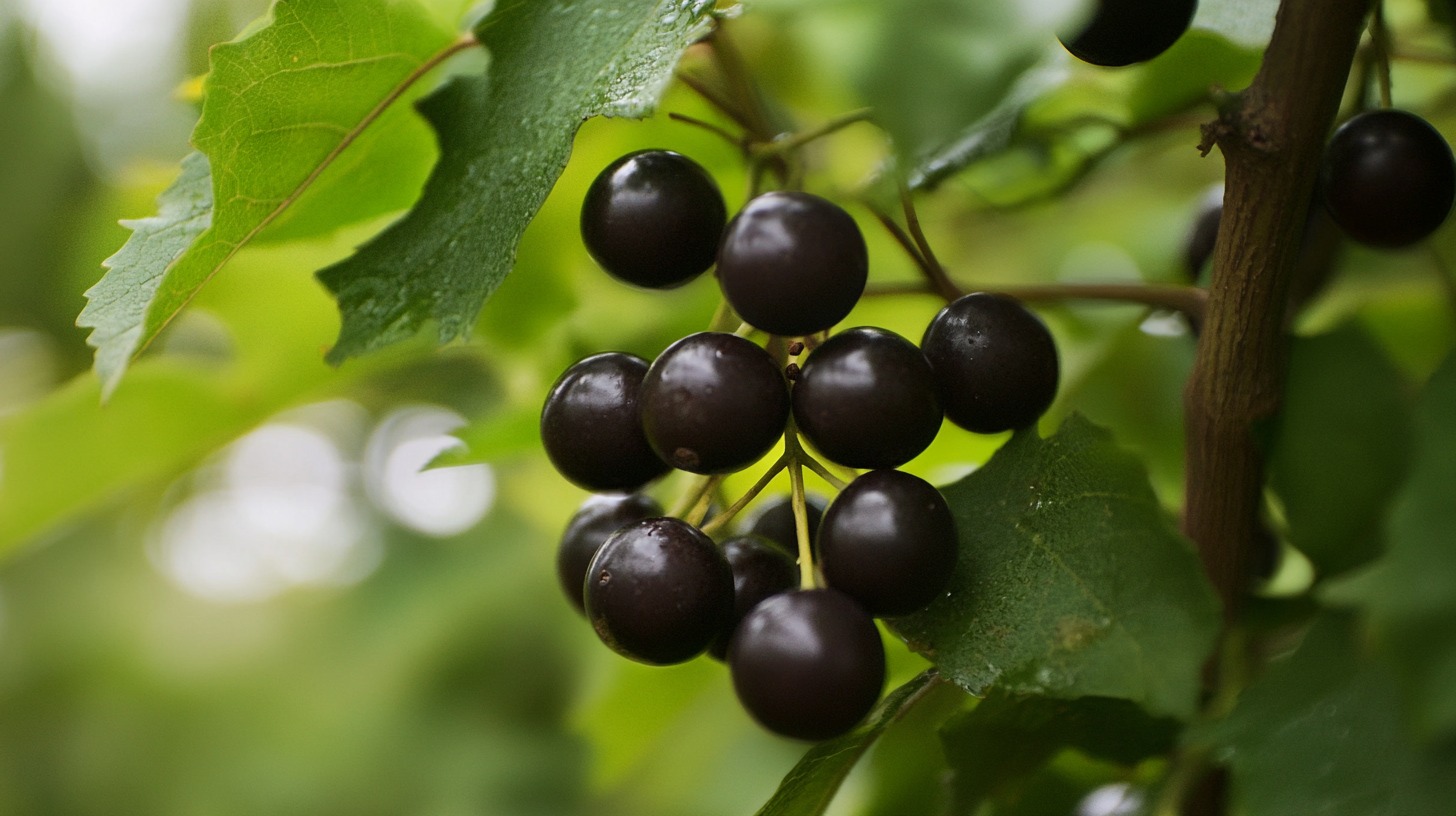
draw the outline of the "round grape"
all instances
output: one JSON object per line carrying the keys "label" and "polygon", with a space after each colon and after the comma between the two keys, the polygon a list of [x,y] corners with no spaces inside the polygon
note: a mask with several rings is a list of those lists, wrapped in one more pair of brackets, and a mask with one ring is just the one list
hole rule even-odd
{"label": "round grape", "polygon": [[661,665],[683,662],[703,652],[722,631],[733,612],[734,579],[730,566],[717,546],[699,530],[675,518],[650,518],[628,524],[614,532],[590,562],[584,588],[585,611],[600,639],[616,652],[639,662]]}
{"label": "round grape", "polygon": [[583,587],[591,559],[611,535],[623,526],[635,521],[663,515],[663,508],[652,498],[639,494],[594,495],[585,501],[573,516],[566,527],[557,551],[557,574],[564,592],[576,609],[584,612]]}
{"label": "round grape", "polygon": [[946,589],[958,556],[956,523],[942,494],[933,486],[916,476],[897,470],[875,470],[857,477],[830,504],[819,531],[819,566],[828,585],[853,597],[870,614],[878,617],[908,614],[920,610]]}
{"label": "round grape", "polygon": [[1448,142],[1423,118],[1405,111],[1389,109],[1361,113],[1343,124],[1331,138],[1322,164],[1322,186],[1328,211],[1336,223],[1354,240],[1376,247],[1399,248],[1419,242],[1436,230],[1448,216],[1456,193],[1456,165]]}
{"label": "round grape", "polygon": [[800,192],[770,192],[752,199],[729,223],[718,251],[717,274],[726,300],[749,325],[769,333],[784,336],[803,336],[826,330],[847,316],[862,294],[867,280],[868,262],[864,239],[852,217],[839,206],[812,194]]}
{"label": "round grape", "polygon": [[798,427],[818,451],[832,461],[853,468],[897,468],[923,451],[937,435],[943,416],[937,394],[937,384],[928,361],[918,348],[897,334],[878,328],[860,327],[840,332],[815,349],[803,366],[792,390],[792,409]]}
{"label": "round grape", "polygon": [[729,623],[709,649],[709,654],[718,659],[725,659],[732,633],[745,615],[760,602],[774,595],[793,589],[798,582],[798,570],[793,560],[775,544],[755,535],[745,535],[729,539],[722,544],[723,553],[732,570],[734,581],[734,610]]}
{"label": "round grape", "polygon": [[643,432],[639,417],[639,392],[649,369],[646,360],[620,351],[591,355],[568,368],[553,386],[545,401],[540,422],[541,437],[548,457],[561,474],[576,485],[595,492],[634,491],[670,469],[654,453]]}
{"label": "round grape", "polygon": [[784,592],[758,603],[740,623],[729,645],[728,660],[734,688],[742,705],[761,725],[780,735],[805,740],[825,740],[852,730],[871,711],[883,688],[886,670],[884,649],[874,621],[850,597],[830,588]]}
{"label": "round grape", "polygon": [[712,266],[726,221],[726,207],[715,181],[701,166],[681,154],[665,150],[646,150],[623,156],[603,170],[588,189],[581,212],[581,232],[585,246],[596,261],[613,277],[633,285],[650,288],[671,288],[688,282]]}
{"label": "round grape", "polygon": [[1101,66],[1117,67],[1150,60],[1170,48],[1189,28],[1197,8],[1197,0],[1096,0],[1092,17],[1076,32],[1060,38],[1067,50],[1082,61]]}
{"label": "round grape", "polygon": [[703,474],[718,474],[736,471],[760,459],[782,435],[790,410],[788,385],[777,363],[767,351],[742,337],[720,332],[701,332],[681,339],[664,351],[653,363],[643,381],[641,392],[641,421],[649,444],[661,459],[682,470]]}
{"label": "round grape", "polygon": [[1059,373],[1058,356],[1054,340],[1044,324],[1016,300],[978,292],[961,298],[942,309],[929,325],[920,345],[935,374],[946,418],[968,430],[979,433],[993,433],[1030,426],[1047,410],[1056,395]]}

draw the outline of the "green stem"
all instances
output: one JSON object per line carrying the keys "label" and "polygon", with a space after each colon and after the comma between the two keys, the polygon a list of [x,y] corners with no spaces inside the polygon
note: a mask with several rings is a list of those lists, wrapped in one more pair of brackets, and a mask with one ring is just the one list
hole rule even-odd
{"label": "green stem", "polygon": [[787,453],[777,460],[770,467],[747,492],[726,509],[705,524],[699,529],[710,535],[718,531],[725,526],[734,518],[769,485],[776,476],[786,468],[788,462]]}
{"label": "green stem", "polygon": [[816,586],[815,569],[807,521],[808,516],[800,457],[803,452],[797,441],[796,430],[791,424],[785,435],[785,455],[787,459],[791,483],[791,502],[794,515],[800,574],[800,589],[812,589]]}
{"label": "green stem", "polygon": [[1380,103],[1381,108],[1390,108],[1392,104],[1391,59],[1391,39],[1383,11],[1383,2],[1377,1],[1374,7],[1370,26]]}
{"label": "green stem", "polygon": [[779,137],[754,149],[755,156],[760,158],[778,156],[795,151],[809,144],[854,124],[871,120],[873,111],[869,108],[862,108],[834,118],[815,128]]}

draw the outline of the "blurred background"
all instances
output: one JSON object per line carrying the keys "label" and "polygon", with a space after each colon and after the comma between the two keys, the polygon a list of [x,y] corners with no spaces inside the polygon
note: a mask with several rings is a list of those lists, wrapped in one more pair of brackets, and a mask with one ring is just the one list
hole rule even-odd
{"label": "blurred background", "polygon": [[[390,814],[749,814],[765,801],[805,747],[764,734],[737,707],[722,666],[709,660],[655,670],[611,656],[563,599],[553,572],[556,537],[585,495],[553,474],[535,442],[535,414],[554,377],[577,357],[612,348],[652,356],[676,338],[706,326],[718,296],[710,279],[665,294],[630,291],[594,269],[575,234],[580,195],[600,167],[627,151],[655,145],[685,151],[713,171],[735,209],[748,187],[738,151],[709,132],[659,116],[647,122],[591,121],[582,128],[570,166],[524,242],[517,270],[487,306],[471,342],[436,349],[426,338],[332,370],[321,361],[339,326],[333,304],[311,274],[375,232],[383,221],[310,241],[264,241],[238,256],[126,378],[110,405],[100,408],[84,334],[73,325],[89,288],[129,233],[116,221],[148,217],[186,150],[209,44],[230,39],[267,10],[265,0],[0,0],[0,486],[0,790],[0,813],[73,815]],[[1198,96],[1158,107],[1156,122],[1125,147],[1115,128],[1083,129],[957,177],[922,199],[926,231],[955,275],[981,283],[1082,280],[1187,281],[1180,248],[1196,211],[1223,171],[1218,156],[1198,157]],[[1145,457],[1159,493],[1176,513],[1182,453],[1178,395],[1192,357],[1192,337],[1178,318],[1132,306],[1045,307],[1065,359],[1062,394],[1044,428],[1077,409]],[[763,1],[736,31],[769,94],[808,125],[860,106],[856,81],[876,71],[881,18],[875,2]],[[1416,382],[1432,370],[1454,335],[1449,307],[1425,253],[1373,256],[1353,251],[1305,329],[1360,320]],[[857,770],[834,812],[906,815],[936,811],[935,734],[912,718]],[[1155,72],[1109,75],[1072,67],[1048,49],[1060,90],[1032,114],[1054,123],[1164,88],[1179,63],[1227,54],[1231,82],[1253,74],[1258,52],[1203,33]],[[828,195],[853,190],[887,155],[882,135],[859,125],[815,146],[809,188]],[[975,468],[1002,442],[945,427],[936,445],[907,468],[942,483]],[[867,298],[848,323],[881,325],[916,339],[939,304],[913,296]],[[875,282],[912,281],[915,268],[861,208]],[[1415,67],[1408,83],[1449,134],[1451,101]],[[661,109],[721,122],[697,97],[675,86]],[[894,684],[925,665],[888,638]],[[424,469],[460,442],[470,441],[469,465]],[[434,13],[456,26],[469,4],[435,0]],[[1101,769],[1072,766],[1068,778],[1105,782]],[[729,495],[753,482],[753,472],[729,482]],[[680,484],[657,488],[669,503]]]}

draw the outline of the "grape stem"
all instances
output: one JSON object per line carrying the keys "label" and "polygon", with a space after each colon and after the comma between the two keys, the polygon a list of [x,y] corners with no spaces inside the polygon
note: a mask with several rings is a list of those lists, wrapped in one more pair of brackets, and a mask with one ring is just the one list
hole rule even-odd
{"label": "grape stem", "polygon": [[806,455],[798,440],[796,427],[791,419],[784,437],[785,451],[791,483],[791,503],[794,515],[801,589],[812,589],[816,586],[815,569],[808,527],[808,518],[802,469]]}
{"label": "grape stem", "polygon": [[711,535],[724,527],[734,518],[771,483],[774,478],[788,466],[787,452],[772,464],[751,488],[730,506],[700,528],[705,533]]}
{"label": "grape stem", "polygon": [[712,492],[722,480],[723,476],[698,476],[668,516],[676,518],[681,518],[692,524],[692,516],[701,506],[705,509]]}

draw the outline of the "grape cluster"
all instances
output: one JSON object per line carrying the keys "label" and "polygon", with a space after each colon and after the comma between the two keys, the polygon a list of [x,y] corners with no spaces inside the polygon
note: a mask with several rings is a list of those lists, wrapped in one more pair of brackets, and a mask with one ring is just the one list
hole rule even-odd
{"label": "grape cluster", "polygon": [[[568,367],[545,398],[540,427],[546,453],[563,477],[595,494],[573,516],[560,541],[557,565],[562,588],[609,648],[649,665],[679,663],[706,652],[727,662],[738,697],[752,716],[775,733],[806,740],[828,739],[855,727],[878,701],[885,679],[885,654],[874,618],[913,614],[944,592],[957,559],[958,529],[950,508],[935,486],[898,468],[928,448],[945,418],[974,432],[992,433],[1031,425],[1056,395],[1059,359],[1050,334],[1039,320],[1016,301],[987,294],[968,295],[945,307],[930,323],[919,346],[888,330],[865,326],[828,334],[855,306],[867,283],[866,245],[852,216],[825,198],[801,192],[770,192],[753,198],[730,220],[710,174],[680,154],[655,149],[630,154],[608,166],[590,187],[581,212],[582,239],[597,262],[620,281],[647,288],[676,287],[714,267],[726,303],[746,324],[741,332],[704,331],[679,339],[650,362],[623,352],[596,353]],[[737,536],[728,528],[751,494],[703,525],[704,496],[692,496],[692,507],[673,516],[642,490],[672,469],[712,478],[742,470],[763,458],[782,439],[786,455],[765,478],[788,466],[795,494],[761,501],[757,515]],[[799,444],[800,436],[819,456],[856,473],[830,503],[802,493],[801,466],[828,471]],[[749,339],[757,331],[770,337],[763,346]]]}

